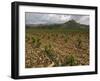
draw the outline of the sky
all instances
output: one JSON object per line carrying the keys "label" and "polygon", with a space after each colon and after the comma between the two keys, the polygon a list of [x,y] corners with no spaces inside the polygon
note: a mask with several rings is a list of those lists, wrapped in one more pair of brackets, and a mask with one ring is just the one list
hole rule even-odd
{"label": "sky", "polygon": [[81,24],[84,24],[89,25],[89,15],[80,15],[76,14],[78,15],[70,14],[55,14],[41,13],[27,12],[25,12],[25,24],[57,24],[64,23],[72,19],[75,20],[77,20],[75,21]]}

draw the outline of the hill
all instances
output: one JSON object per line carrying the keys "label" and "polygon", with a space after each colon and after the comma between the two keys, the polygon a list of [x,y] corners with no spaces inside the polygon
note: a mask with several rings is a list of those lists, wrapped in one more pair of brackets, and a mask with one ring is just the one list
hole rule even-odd
{"label": "hill", "polygon": [[66,22],[61,24],[39,24],[35,25],[37,24],[33,25],[35,24],[26,25],[27,28],[32,28],[30,27],[34,28],[32,27],[37,28],[40,29],[38,28],[42,29],[40,28],[47,29],[57,29],[55,28],[60,29],[87,29],[88,30],[89,29],[89,25],[81,24],[77,22],[74,20],[70,20]]}

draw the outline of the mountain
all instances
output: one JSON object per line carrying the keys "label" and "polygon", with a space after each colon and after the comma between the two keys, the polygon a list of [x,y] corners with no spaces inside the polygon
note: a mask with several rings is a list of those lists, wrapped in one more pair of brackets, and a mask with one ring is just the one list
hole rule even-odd
{"label": "mountain", "polygon": [[32,24],[26,25],[26,27],[30,28],[28,27],[33,27],[38,28],[36,27],[41,28],[50,28],[48,29],[60,28],[71,29],[69,28],[73,29],[82,28],[89,29],[89,25],[81,24],[72,19],[73,20],[70,20],[64,23],[60,24]]}
{"label": "mountain", "polygon": [[70,20],[64,23],[65,28],[66,27],[79,27],[81,25],[74,20]]}
{"label": "mountain", "polygon": [[65,27],[70,28],[88,28],[90,26],[82,24],[81,24],[77,22],[74,20],[70,20],[66,22],[62,25]]}

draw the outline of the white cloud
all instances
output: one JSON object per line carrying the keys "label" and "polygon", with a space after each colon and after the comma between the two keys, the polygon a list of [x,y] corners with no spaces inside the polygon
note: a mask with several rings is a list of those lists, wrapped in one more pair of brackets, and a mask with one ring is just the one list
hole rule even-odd
{"label": "white cloud", "polygon": [[89,16],[81,15],[77,15],[65,14],[67,15],[63,14],[52,14],[40,13],[26,12],[25,15],[25,20],[26,24],[48,24],[61,23],[67,22],[69,20],[73,19],[82,24],[89,24]]}
{"label": "white cloud", "polygon": [[83,24],[87,24],[88,26],[89,22],[89,16],[85,16],[83,17],[78,21]]}

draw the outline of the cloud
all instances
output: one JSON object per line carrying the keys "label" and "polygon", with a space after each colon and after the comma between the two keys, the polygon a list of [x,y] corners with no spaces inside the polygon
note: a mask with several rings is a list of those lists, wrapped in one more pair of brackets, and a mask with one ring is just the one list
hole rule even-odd
{"label": "cloud", "polygon": [[63,23],[69,20],[73,19],[82,24],[86,24],[89,25],[89,16],[85,15],[79,15],[65,14],[52,14],[40,13],[26,12],[25,15],[25,23],[28,24],[52,24],[59,23]]}

